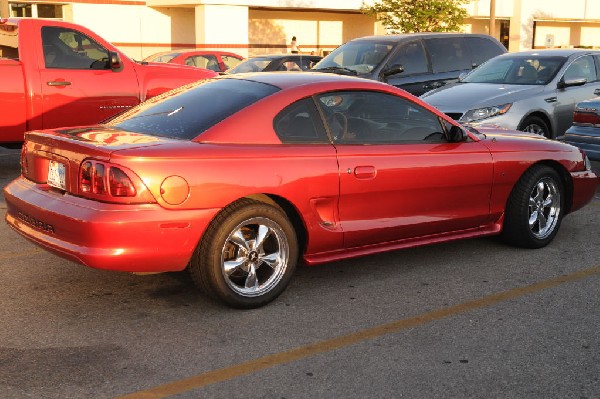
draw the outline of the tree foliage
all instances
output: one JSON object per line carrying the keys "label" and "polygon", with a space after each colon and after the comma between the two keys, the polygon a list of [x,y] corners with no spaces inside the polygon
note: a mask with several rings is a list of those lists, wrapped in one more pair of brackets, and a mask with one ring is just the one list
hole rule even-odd
{"label": "tree foliage", "polygon": [[467,4],[472,0],[377,0],[373,5],[368,6],[363,3],[362,12],[368,15],[374,16],[392,33],[425,32],[436,32],[459,31],[464,20],[468,15],[466,9],[461,6]]}

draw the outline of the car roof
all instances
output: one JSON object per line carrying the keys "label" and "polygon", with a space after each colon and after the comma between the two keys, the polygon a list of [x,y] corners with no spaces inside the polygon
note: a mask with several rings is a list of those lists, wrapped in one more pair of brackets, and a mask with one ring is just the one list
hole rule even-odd
{"label": "car roof", "polygon": [[371,80],[350,76],[318,72],[292,72],[286,71],[284,72],[255,72],[224,75],[216,79],[239,79],[248,80],[271,85],[284,89],[300,86],[316,84],[336,83],[345,82],[350,84],[354,82],[362,85],[367,84],[374,86],[390,87],[387,84]]}
{"label": "car roof", "polygon": [[241,55],[230,52],[223,51],[217,50],[209,50],[187,49],[172,49],[174,50],[160,52],[152,54],[144,58],[146,59],[160,57],[158,56],[170,55],[172,54],[176,56],[182,54],[195,53],[200,55],[205,54],[231,55],[244,58]]}
{"label": "car roof", "polygon": [[419,32],[417,33],[394,34],[388,35],[380,35],[366,36],[358,38],[351,40],[352,42],[363,41],[384,41],[395,42],[407,39],[411,39],[425,37],[446,37],[450,36],[475,37],[483,37],[490,38],[491,36],[483,34],[460,33],[448,32]]}
{"label": "car roof", "polygon": [[582,54],[600,54],[600,51],[588,50],[590,49],[571,48],[573,49],[538,49],[522,51],[518,52],[506,53],[500,56],[502,57],[523,56],[530,56],[530,57],[543,55],[541,56],[551,57],[555,56],[564,57],[568,57],[573,55]]}
{"label": "car roof", "polygon": [[255,55],[247,58],[250,59],[259,58],[274,59],[287,58],[291,59],[302,58],[322,58],[322,57],[318,55],[302,54],[281,53],[279,54],[275,54]]}

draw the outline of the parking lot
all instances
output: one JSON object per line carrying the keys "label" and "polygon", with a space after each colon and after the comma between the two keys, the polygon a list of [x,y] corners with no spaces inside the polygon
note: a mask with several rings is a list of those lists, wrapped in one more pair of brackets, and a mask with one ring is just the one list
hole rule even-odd
{"label": "parking lot", "polygon": [[[272,305],[249,311],[232,310],[202,297],[184,272],[142,276],[89,269],[44,252],[0,223],[0,397],[5,398],[294,398],[469,398],[473,397],[532,398],[600,398],[600,191],[586,208],[566,217],[554,242],[540,251],[508,247],[495,238],[475,239],[400,251],[313,267],[300,267],[287,290]],[[18,151],[0,149],[0,188],[19,174]],[[3,216],[6,205],[0,195],[0,212]],[[600,163],[594,163],[595,172],[600,172]]]}

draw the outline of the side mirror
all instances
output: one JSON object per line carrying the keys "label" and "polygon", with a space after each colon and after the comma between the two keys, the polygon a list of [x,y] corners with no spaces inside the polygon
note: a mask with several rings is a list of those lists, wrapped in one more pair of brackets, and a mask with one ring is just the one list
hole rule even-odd
{"label": "side mirror", "polygon": [[110,68],[112,71],[116,72],[122,70],[123,66],[122,62],[118,53],[114,52],[109,52]]}
{"label": "side mirror", "polygon": [[456,125],[452,125],[449,131],[448,132],[448,141],[452,143],[454,143],[466,141],[467,137],[467,135],[465,131],[460,127]]}
{"label": "side mirror", "polygon": [[385,68],[382,72],[382,76],[384,77],[388,77],[396,74],[404,72],[404,67],[400,64],[395,64],[390,67]]}
{"label": "side mirror", "polygon": [[563,77],[558,83],[557,87],[560,89],[567,88],[567,87],[580,86],[584,85],[587,81],[587,79],[585,78],[579,78],[566,80],[565,81]]}

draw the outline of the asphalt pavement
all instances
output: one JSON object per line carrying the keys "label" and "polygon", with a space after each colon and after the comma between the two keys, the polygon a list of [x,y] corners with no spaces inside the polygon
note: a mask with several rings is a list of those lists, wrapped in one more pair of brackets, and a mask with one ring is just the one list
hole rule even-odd
{"label": "asphalt pavement", "polygon": [[[591,204],[565,218],[556,239],[547,247],[534,251],[510,247],[493,238],[475,239],[399,251],[313,267],[300,267],[287,290],[275,302],[261,309],[242,311],[230,309],[202,297],[184,272],[142,276],[90,269],[47,253],[12,232],[4,222],[0,228],[0,398],[355,398],[600,398],[600,191]],[[0,150],[0,187],[18,175],[18,150]],[[0,196],[0,214],[6,205]],[[594,169],[600,173],[600,163],[594,163]]]}

